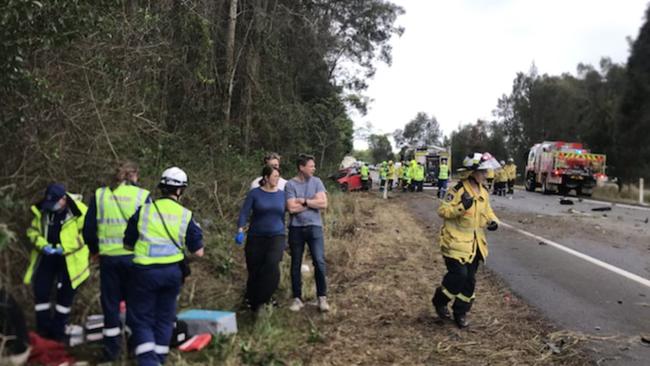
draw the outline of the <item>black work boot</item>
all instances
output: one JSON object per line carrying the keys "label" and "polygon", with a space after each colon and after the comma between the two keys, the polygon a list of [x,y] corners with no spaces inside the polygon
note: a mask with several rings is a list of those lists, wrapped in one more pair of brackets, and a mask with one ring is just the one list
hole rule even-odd
{"label": "black work boot", "polygon": [[447,304],[449,300],[446,295],[442,292],[441,288],[437,288],[435,293],[431,301],[437,315],[441,320],[451,319],[450,313],[447,307]]}
{"label": "black work boot", "polygon": [[451,316],[447,306],[436,306],[434,303],[434,308],[436,313],[441,320],[444,320],[451,319]]}
{"label": "black work boot", "polygon": [[454,314],[454,321],[456,324],[460,329],[467,328],[469,325],[469,323],[466,318],[466,314]]}

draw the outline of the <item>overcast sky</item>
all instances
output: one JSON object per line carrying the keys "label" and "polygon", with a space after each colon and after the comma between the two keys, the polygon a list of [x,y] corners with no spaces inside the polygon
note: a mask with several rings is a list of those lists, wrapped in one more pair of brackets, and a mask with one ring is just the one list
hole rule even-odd
{"label": "overcast sky", "polygon": [[[512,81],[518,71],[528,71],[534,61],[540,74],[546,73],[555,75],[567,72],[574,74],[578,63],[589,63],[597,66],[601,56],[608,56],[615,62],[626,62],[629,52],[626,37],[636,38],[643,19],[648,0],[391,0],[405,9],[406,14],[398,18],[398,24],[406,28],[403,37],[393,37],[393,66],[380,65],[365,94],[372,99],[367,116],[352,115],[357,128],[370,121],[377,133],[389,133],[397,128],[401,128],[420,111],[435,115],[447,135],[460,125],[475,121],[479,118],[489,119],[499,97],[511,91]],[[355,141],[355,148],[367,148],[364,141]]]}

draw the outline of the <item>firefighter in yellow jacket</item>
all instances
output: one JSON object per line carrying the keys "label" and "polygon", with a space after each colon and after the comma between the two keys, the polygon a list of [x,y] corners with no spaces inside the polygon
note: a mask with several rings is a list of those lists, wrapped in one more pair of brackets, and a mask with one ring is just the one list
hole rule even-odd
{"label": "firefighter in yellow jacket", "polygon": [[447,306],[450,301],[454,301],[452,307],[454,320],[460,329],[469,326],[465,316],[470,309],[474,298],[475,276],[480,261],[484,261],[488,254],[488,247],[484,228],[494,232],[498,227],[498,220],[489,203],[489,193],[485,187],[487,170],[499,165],[488,153],[482,154],[476,153],[464,158],[463,168],[459,169],[461,176],[460,182],[448,192],[444,200],[438,208],[438,213],[444,220],[439,239],[444,260],[448,271],[442,280],[442,284],[435,291],[432,302],[438,316],[442,319],[451,319]]}
{"label": "firefighter in yellow jacket", "polygon": [[505,163],[502,159],[500,162],[501,168],[497,169],[495,173],[494,188],[494,194],[500,196],[506,196],[506,189],[508,181],[508,172],[506,169]]}
{"label": "firefighter in yellow jacket", "polygon": [[[24,279],[24,283],[33,285],[37,332],[44,337],[60,341],[65,339],[65,328],[67,324],[75,291],[89,276],[89,250],[82,237],[83,226],[87,208],[83,203],[67,193],[62,184],[50,184],[46,190],[44,199],[30,208],[34,216],[26,235],[34,245],[31,255],[30,264]],[[55,288],[55,302],[53,306],[51,296],[53,288]]]}

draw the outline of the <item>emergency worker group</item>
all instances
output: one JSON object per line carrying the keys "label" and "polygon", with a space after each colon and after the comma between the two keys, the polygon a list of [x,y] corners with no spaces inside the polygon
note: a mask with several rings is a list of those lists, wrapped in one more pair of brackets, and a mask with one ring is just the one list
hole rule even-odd
{"label": "emergency worker group", "polygon": [[65,340],[68,320],[75,293],[81,284],[90,277],[90,260],[98,260],[100,269],[100,298],[104,317],[102,361],[114,361],[120,355],[123,331],[119,305],[126,299],[126,322],[132,333],[130,342],[139,365],[162,365],[168,353],[176,315],[176,301],[189,267],[185,261],[186,250],[197,256],[203,256],[203,234],[192,213],[179,202],[189,182],[186,172],[176,167],[165,169],[158,182],[159,198],[153,199],[149,191],[138,186],[139,172],[136,164],[127,161],[117,168],[113,182],[96,190],[88,207],[75,195],[67,192],[64,185],[56,183],[48,185],[43,198],[30,209],[34,217],[26,234],[34,246],[23,282],[32,285],[35,305],[36,331],[43,337],[59,341]]}
{"label": "emergency worker group", "polygon": [[[64,340],[75,291],[89,278],[91,261],[98,261],[100,270],[100,299],[104,317],[103,340],[103,361],[115,361],[122,351],[123,321],[121,317],[121,303],[126,303],[126,324],[130,329],[129,347],[136,356],[138,365],[162,365],[168,353],[176,315],[177,298],[185,278],[190,273],[186,251],[200,257],[204,254],[203,233],[191,210],[179,203],[189,183],[187,174],[176,166],[163,171],[158,182],[159,195],[154,199],[149,191],[139,186],[139,167],[130,161],[117,166],[112,182],[97,189],[88,206],[58,183],[48,185],[41,200],[30,208],[33,216],[27,235],[33,246],[24,282],[32,285],[37,333],[49,339]],[[261,176],[253,181],[239,216],[235,243],[245,246],[246,264],[249,276],[246,286],[245,302],[254,310],[275,302],[272,296],[280,280],[279,264],[287,242],[291,260],[291,277],[293,297],[289,310],[300,311],[303,307],[301,273],[306,245],[314,266],[318,309],[323,312],[329,311],[321,211],[327,208],[327,195],[322,181],[315,175],[314,157],[301,154],[296,163],[297,175],[288,181],[281,177],[278,154],[265,157]],[[500,164],[489,154],[474,153],[464,159],[459,182],[447,191],[450,172],[447,160],[442,158],[438,173],[438,196],[442,200],[437,212],[444,221],[439,238],[447,272],[433,294],[432,304],[439,319],[451,319],[461,328],[468,327],[467,315],[475,297],[475,275],[479,264],[489,256],[485,230],[497,230],[499,221],[490,207],[489,192],[490,172],[494,172],[494,190],[504,194],[512,193],[516,169],[511,158],[507,164]],[[380,165],[380,189],[421,192],[425,174],[423,165],[413,160],[396,167],[391,160]],[[368,167],[364,165],[359,168],[364,189],[370,189]],[[287,236],[284,218],[286,211],[290,216]]]}
{"label": "emergency worker group", "polygon": [[[139,186],[139,168],[134,162],[124,162],[118,166],[110,183],[97,189],[88,206],[58,182],[48,185],[41,200],[30,208],[34,218],[26,233],[33,246],[24,283],[32,286],[37,333],[44,338],[65,342],[68,336],[66,330],[75,292],[89,278],[91,261],[98,261],[100,270],[100,300],[104,318],[102,333],[103,349],[102,362],[117,361],[122,351],[124,325],[130,329],[128,348],[135,355],[138,365],[163,365],[168,354],[176,319],[176,303],[184,280],[190,273],[186,252],[200,257],[204,255],[203,233],[191,210],[179,203],[189,183],[187,174],[176,166],[163,171],[158,183],[159,195],[154,199],[149,191]],[[314,268],[318,310],[328,312],[325,251],[321,211],[327,208],[326,187],[315,174],[315,157],[301,153],[296,162],[297,175],[288,181],[280,176],[280,155],[271,153],[265,157],[261,176],[253,181],[240,213],[235,241],[236,245],[244,245],[248,277],[244,302],[256,315],[267,306],[275,305],[274,293],[280,281],[280,262],[287,245],[291,256],[291,277],[293,297],[289,310],[297,312],[304,307],[301,280],[304,254],[307,246]],[[285,225],[285,213],[289,213],[288,236]]]}

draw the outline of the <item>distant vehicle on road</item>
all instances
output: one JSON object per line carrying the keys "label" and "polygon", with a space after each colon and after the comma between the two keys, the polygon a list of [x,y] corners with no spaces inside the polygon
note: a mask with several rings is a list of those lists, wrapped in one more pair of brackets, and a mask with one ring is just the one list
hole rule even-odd
{"label": "distant vehicle on road", "polygon": [[413,150],[407,150],[407,155],[413,154],[413,157],[417,162],[422,164],[425,169],[425,183],[433,185],[437,185],[437,180],[441,159],[447,159],[449,165],[451,164],[450,153],[446,148],[435,146],[429,146],[427,147],[420,147]]}
{"label": "distant vehicle on road", "polygon": [[563,195],[568,194],[571,190],[575,190],[577,195],[591,196],[592,192],[598,181],[606,181],[607,177],[605,173],[606,165],[606,155],[592,153],[579,142],[545,141],[534,145],[529,152],[525,175],[525,186],[527,191],[535,191],[537,187],[541,187],[543,193],[547,194],[556,192]]}
{"label": "distant vehicle on road", "polygon": [[[348,167],[350,168],[341,169],[336,173],[329,177],[338,183],[339,187],[343,192],[360,190],[363,188],[361,179],[361,175],[357,168],[352,167]],[[372,180],[369,176],[369,187],[372,187]]]}

